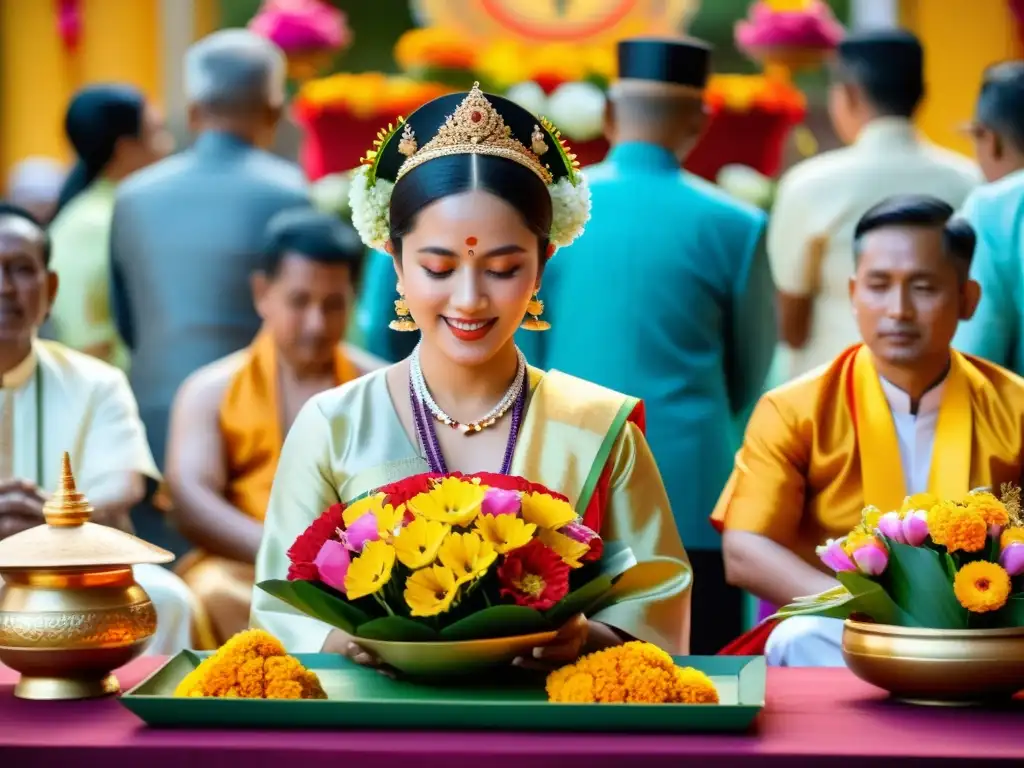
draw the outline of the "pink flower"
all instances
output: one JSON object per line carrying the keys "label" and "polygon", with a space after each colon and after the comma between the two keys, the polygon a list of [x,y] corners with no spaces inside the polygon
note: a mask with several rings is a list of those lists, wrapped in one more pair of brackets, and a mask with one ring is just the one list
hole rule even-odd
{"label": "pink flower", "polygon": [[916,510],[907,513],[902,522],[902,526],[903,542],[911,546],[921,546],[927,538],[929,534],[927,522],[927,513],[923,510]]}
{"label": "pink flower", "polygon": [[825,565],[836,573],[857,571],[857,567],[853,560],[846,553],[842,547],[846,537],[836,540],[830,540],[824,545],[816,548],[816,553]]}
{"label": "pink flower", "polygon": [[320,0],[265,0],[263,6],[249,24],[249,29],[255,33],[271,40],[287,53],[318,48],[338,49],[348,45],[352,37],[345,14],[327,2]]}
{"label": "pink flower", "polygon": [[324,543],[314,561],[318,572],[319,580],[338,591],[345,592],[345,579],[351,560],[351,556],[345,545],[337,541],[329,540]]}
{"label": "pink flower", "polygon": [[1001,536],[1004,526],[999,524],[990,524],[988,531],[988,536],[992,538],[997,539]]}
{"label": "pink flower", "polygon": [[1024,573],[1024,543],[1016,542],[1012,542],[1002,550],[1000,557],[1000,563],[1010,576],[1014,577]]}
{"label": "pink flower", "polygon": [[861,573],[870,576],[876,576],[880,574],[886,569],[888,562],[888,553],[884,546],[876,542],[870,542],[863,545],[853,552],[852,557]]}
{"label": "pink flower", "polygon": [[887,512],[879,518],[877,529],[884,536],[900,543],[906,543],[905,535],[903,529],[902,521],[898,512]]}
{"label": "pink flower", "polygon": [[592,561],[600,559],[603,552],[603,542],[599,535],[588,527],[583,524],[580,520],[576,520],[567,524],[558,530],[560,533],[580,543],[588,545],[589,549],[583,559],[585,561]]}
{"label": "pink flower", "polygon": [[349,549],[357,553],[361,552],[366,543],[380,539],[377,519],[375,513],[367,512],[355,520],[344,532],[344,539]]}
{"label": "pink flower", "polygon": [[504,514],[519,515],[521,510],[521,500],[520,493],[516,491],[497,488],[489,488],[486,492],[480,509],[483,514],[495,516]]}

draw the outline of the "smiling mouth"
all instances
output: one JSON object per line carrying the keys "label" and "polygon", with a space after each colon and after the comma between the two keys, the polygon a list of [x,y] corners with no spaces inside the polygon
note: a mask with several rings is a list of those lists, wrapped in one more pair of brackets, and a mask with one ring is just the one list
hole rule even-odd
{"label": "smiling mouth", "polygon": [[473,321],[442,316],[442,318],[452,334],[458,339],[464,341],[478,341],[488,334],[497,322],[497,318],[493,318],[486,320],[473,320]]}

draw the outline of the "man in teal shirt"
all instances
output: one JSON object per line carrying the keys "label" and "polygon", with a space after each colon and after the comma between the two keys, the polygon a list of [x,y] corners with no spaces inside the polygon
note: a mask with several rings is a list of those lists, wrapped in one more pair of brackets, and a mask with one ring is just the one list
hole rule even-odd
{"label": "man in teal shirt", "polygon": [[692,652],[711,654],[742,632],[742,594],[726,584],[718,536],[707,520],[729,475],[738,443],[737,420],[760,395],[776,342],[772,279],[763,245],[765,214],[680,169],[681,161],[694,144],[703,125],[702,93],[709,73],[710,47],[694,40],[631,39],[622,41],[618,47],[620,77],[610,91],[608,131],[613,147],[605,163],[584,169],[592,191],[592,217],[580,241],[554,254],[543,275],[540,294],[551,329],[520,340],[530,363],[572,374],[643,399],[647,408],[647,435],[667,488],[675,517],[694,569]]}
{"label": "man in teal shirt", "polygon": [[962,212],[977,232],[977,242],[971,276],[982,286],[982,298],[973,319],[961,324],[954,341],[956,347],[1024,374],[1024,229],[1024,61],[1011,61],[995,65],[986,71],[971,128],[979,164],[988,183],[974,191],[965,204]]}

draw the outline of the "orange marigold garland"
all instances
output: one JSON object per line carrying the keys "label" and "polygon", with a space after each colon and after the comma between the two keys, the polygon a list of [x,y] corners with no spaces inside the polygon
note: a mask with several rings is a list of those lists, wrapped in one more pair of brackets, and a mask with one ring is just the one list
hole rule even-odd
{"label": "orange marigold garland", "polygon": [[275,699],[327,699],[316,675],[287,653],[281,643],[271,635],[261,630],[246,630],[234,636],[184,678],[175,691],[174,697],[254,698]]}
{"label": "orange marigold garland", "polygon": [[719,704],[718,692],[710,678],[695,668],[677,667],[671,656],[653,644],[633,641],[584,656],[572,664],[554,671],[548,676],[546,686],[549,701],[563,703],[646,703]]}

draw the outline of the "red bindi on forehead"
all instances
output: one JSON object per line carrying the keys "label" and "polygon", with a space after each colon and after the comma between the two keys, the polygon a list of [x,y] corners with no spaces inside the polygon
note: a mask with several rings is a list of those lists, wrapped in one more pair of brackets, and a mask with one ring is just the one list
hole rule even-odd
{"label": "red bindi on forehead", "polygon": [[478,241],[476,237],[471,236],[466,238],[465,242],[466,246],[472,247],[477,245]]}

